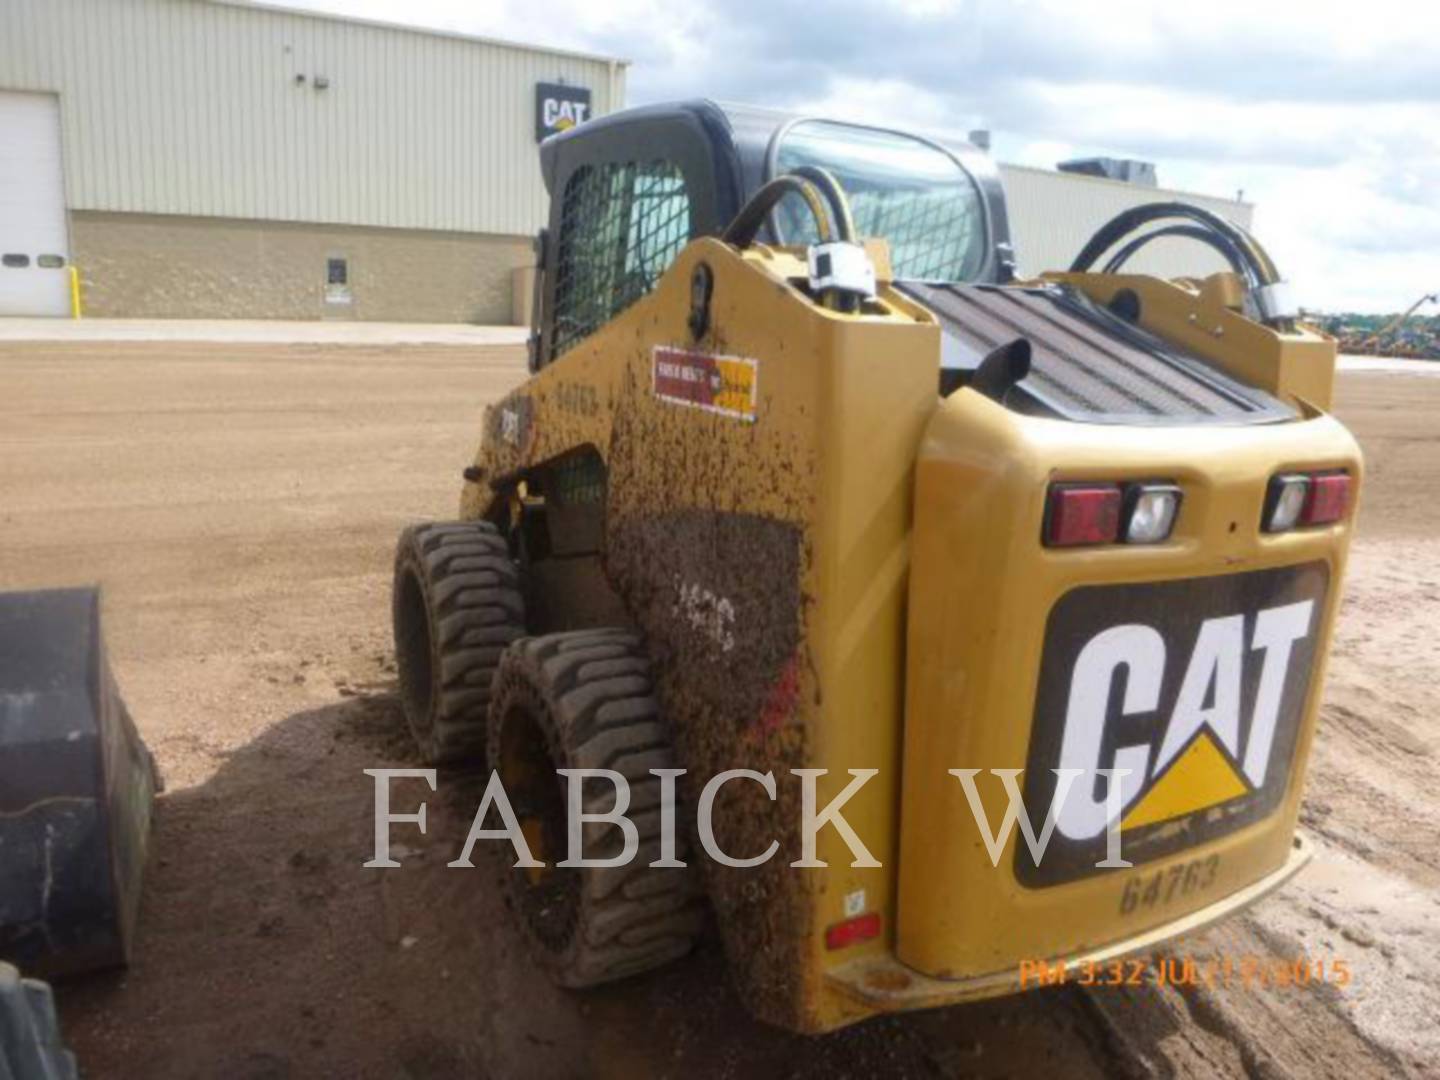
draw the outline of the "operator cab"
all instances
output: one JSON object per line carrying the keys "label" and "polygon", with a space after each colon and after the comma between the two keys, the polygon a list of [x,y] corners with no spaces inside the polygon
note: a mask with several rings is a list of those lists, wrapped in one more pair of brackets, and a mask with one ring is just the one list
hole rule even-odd
{"label": "operator cab", "polygon": [[[1138,298],[1124,291],[1104,307],[1070,284],[1043,281],[1017,286],[1004,191],[992,158],[967,141],[703,100],[626,109],[551,137],[540,146],[542,170],[551,199],[548,227],[540,233],[530,357],[533,372],[563,354],[651,291],[685,246],[698,237],[722,235],[756,194],[777,178],[819,166],[842,188],[856,236],[886,240],[895,287],[930,311],[942,327],[938,388],[942,398],[969,385],[1014,411],[1083,423],[1143,425],[1272,423],[1296,418],[1296,409],[1235,378],[1218,366],[1143,329]],[[1166,217],[1197,217],[1208,227],[1169,226],[1136,237],[1105,266],[1110,274],[1146,242],[1167,234],[1195,235],[1222,253],[1262,300],[1269,287],[1241,255],[1248,236],[1201,210],[1172,202],[1133,208],[1098,233],[1076,263],[1102,255],[1136,226]],[[774,204],[753,236],[771,244],[805,247],[818,244],[816,220],[803,198],[791,192]]]}
{"label": "operator cab", "polygon": [[[895,277],[937,283],[1008,283],[1015,271],[1000,174],[989,156],[966,141],[925,137],[900,131],[702,100],[635,108],[602,117],[545,140],[540,151],[543,174],[551,199],[548,225],[539,238],[541,272],[536,279],[537,331],[532,343],[532,367],[543,366],[650,291],[684,246],[697,237],[720,235],[754,194],[770,180],[805,165],[820,165],[836,177],[848,197],[859,235],[887,239]],[[790,195],[769,216],[759,238],[774,244],[807,245],[818,239],[802,201]]]}

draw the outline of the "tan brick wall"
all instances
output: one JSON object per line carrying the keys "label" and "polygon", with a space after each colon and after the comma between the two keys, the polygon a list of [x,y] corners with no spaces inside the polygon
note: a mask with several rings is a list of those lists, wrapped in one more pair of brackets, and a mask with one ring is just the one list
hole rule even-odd
{"label": "tan brick wall", "polygon": [[[458,322],[507,325],[512,319],[512,269],[534,262],[530,239],[522,237],[224,219],[75,211],[70,219],[73,260],[80,270],[86,314],[97,317],[308,319],[347,318],[370,321]],[[330,257],[346,258],[352,302],[348,307],[326,302],[326,267]]]}

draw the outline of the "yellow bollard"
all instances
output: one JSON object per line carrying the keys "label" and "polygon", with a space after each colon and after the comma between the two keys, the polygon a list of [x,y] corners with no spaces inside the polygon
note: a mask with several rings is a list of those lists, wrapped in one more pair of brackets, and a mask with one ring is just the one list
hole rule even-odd
{"label": "yellow bollard", "polygon": [[70,276],[70,290],[72,319],[79,320],[82,316],[82,310],[80,280],[77,267],[71,263],[68,268]]}

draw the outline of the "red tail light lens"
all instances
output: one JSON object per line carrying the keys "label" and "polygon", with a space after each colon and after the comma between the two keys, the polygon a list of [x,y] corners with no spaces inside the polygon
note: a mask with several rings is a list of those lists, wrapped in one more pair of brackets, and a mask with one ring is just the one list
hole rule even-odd
{"label": "red tail light lens", "polygon": [[1351,477],[1344,470],[1321,473],[1291,473],[1279,474],[1271,478],[1262,524],[1264,531],[1272,533],[1284,532],[1297,528],[1331,524],[1343,519],[1350,509]]}
{"label": "red tail light lens", "polygon": [[830,950],[838,950],[860,942],[878,937],[881,931],[881,915],[877,912],[871,912],[844,921],[828,927],[825,934],[826,947]]}
{"label": "red tail light lens", "polygon": [[1060,484],[1051,487],[1047,503],[1043,540],[1047,546],[1058,547],[1114,543],[1119,539],[1122,496],[1120,485]]}
{"label": "red tail light lens", "polygon": [[1350,477],[1346,472],[1313,475],[1310,479],[1309,491],[1301,519],[1302,525],[1316,525],[1331,524],[1344,518],[1349,507],[1350,495]]}

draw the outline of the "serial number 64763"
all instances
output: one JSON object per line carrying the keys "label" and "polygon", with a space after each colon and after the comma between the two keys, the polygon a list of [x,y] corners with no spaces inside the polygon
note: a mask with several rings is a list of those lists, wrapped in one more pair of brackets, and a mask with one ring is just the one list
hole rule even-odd
{"label": "serial number 64763", "polygon": [[1125,915],[1166,905],[1175,900],[1209,888],[1215,881],[1220,858],[1217,853],[1208,857],[1174,865],[1166,869],[1132,877],[1126,884],[1121,896],[1120,913]]}

